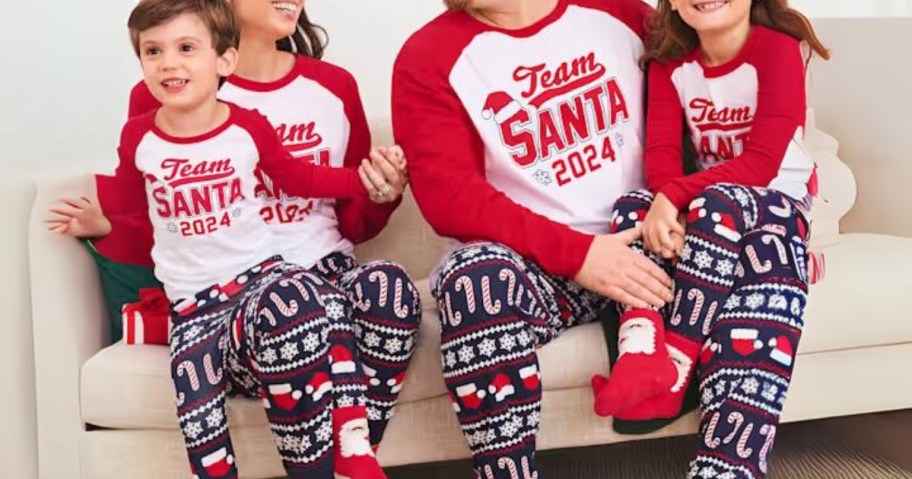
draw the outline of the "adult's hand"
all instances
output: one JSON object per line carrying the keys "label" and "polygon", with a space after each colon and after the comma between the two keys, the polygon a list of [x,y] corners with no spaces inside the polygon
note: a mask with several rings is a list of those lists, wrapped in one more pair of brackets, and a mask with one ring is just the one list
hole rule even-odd
{"label": "adult's hand", "polygon": [[642,255],[630,249],[629,245],[641,237],[641,229],[638,227],[611,235],[597,235],[591,245],[582,266],[574,281],[589,290],[607,297],[619,303],[637,308],[646,308],[650,306],[660,308],[673,300],[671,278],[657,265]]}

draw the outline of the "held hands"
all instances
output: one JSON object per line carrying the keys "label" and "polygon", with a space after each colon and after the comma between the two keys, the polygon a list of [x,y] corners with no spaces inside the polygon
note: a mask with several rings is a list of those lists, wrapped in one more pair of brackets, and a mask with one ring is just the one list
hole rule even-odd
{"label": "held hands", "polygon": [[391,147],[377,147],[372,149],[370,153],[370,160],[364,158],[358,169],[359,176],[372,201],[378,204],[390,203],[396,201],[403,192],[408,183],[407,161],[402,150],[398,145]]}
{"label": "held hands", "polygon": [[96,238],[104,236],[111,232],[112,227],[109,221],[102,212],[100,207],[83,196],[76,200],[64,199],[56,206],[50,208],[51,218],[45,221],[46,226],[51,232],[81,238]]}
{"label": "held hands", "polygon": [[658,266],[644,256],[630,249],[629,245],[642,236],[641,228],[637,228],[610,235],[598,235],[592,243],[582,266],[574,281],[589,290],[607,297],[617,302],[639,308],[653,307],[660,308],[673,300],[671,278]]}
{"label": "held hands", "polygon": [[647,251],[651,252],[665,259],[671,260],[679,257],[683,249],[685,230],[683,219],[678,210],[664,194],[658,193],[642,224],[644,247]]}

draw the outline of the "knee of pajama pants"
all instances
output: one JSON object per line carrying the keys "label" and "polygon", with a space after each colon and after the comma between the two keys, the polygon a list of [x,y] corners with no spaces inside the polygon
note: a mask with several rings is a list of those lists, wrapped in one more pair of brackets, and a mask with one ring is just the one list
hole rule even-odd
{"label": "knee of pajama pants", "polygon": [[654,200],[652,193],[647,190],[637,190],[626,194],[616,201],[613,210],[609,232],[616,233],[633,228],[644,220]]}
{"label": "knee of pajama pants", "polygon": [[398,329],[412,331],[417,331],[421,316],[421,310],[419,293],[403,267],[395,263],[382,261],[364,265],[364,272],[354,279],[354,284],[360,284],[362,291],[374,291],[373,302],[353,305],[366,314],[364,320],[368,321],[374,317],[381,318],[385,323],[393,322]]}

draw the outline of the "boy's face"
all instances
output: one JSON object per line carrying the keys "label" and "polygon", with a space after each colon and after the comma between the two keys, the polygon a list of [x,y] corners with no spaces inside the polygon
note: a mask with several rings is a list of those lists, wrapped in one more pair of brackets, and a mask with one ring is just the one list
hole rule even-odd
{"label": "boy's face", "polygon": [[164,107],[182,110],[191,110],[214,98],[217,92],[219,76],[228,76],[233,72],[238,55],[234,48],[229,49],[219,57],[212,43],[212,36],[207,27],[199,17],[190,13],[184,13],[165,23],[141,32],[139,36],[139,54],[145,82],[153,95]]}

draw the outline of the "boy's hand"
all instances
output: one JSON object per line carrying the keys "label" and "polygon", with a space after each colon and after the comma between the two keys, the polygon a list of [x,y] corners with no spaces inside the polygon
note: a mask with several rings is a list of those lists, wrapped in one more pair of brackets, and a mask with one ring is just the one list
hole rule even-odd
{"label": "boy's hand", "polygon": [[683,247],[683,240],[685,233],[685,228],[679,221],[679,210],[660,192],[656,197],[642,224],[644,245],[645,249],[666,259],[673,259],[679,255]]}
{"label": "boy's hand", "polygon": [[370,161],[364,159],[358,169],[359,175],[364,186],[369,193],[372,201],[379,204],[394,202],[399,198],[408,183],[407,163],[401,148],[394,146],[389,148],[383,147],[374,148],[370,153]]}
{"label": "boy's hand", "polygon": [[80,238],[96,238],[104,236],[111,232],[112,226],[99,207],[84,197],[76,200],[63,199],[59,205],[52,207],[49,211],[55,216],[45,221],[47,228],[52,232]]}

